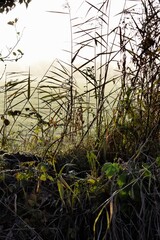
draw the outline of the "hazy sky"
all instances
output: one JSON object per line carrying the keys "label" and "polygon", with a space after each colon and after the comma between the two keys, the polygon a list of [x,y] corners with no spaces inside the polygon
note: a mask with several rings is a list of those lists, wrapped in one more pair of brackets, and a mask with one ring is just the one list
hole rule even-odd
{"label": "hazy sky", "polygon": [[[21,49],[24,54],[23,58],[17,62],[13,63],[7,62],[7,69],[18,70],[16,69],[24,70],[28,69],[30,65],[32,70],[35,74],[41,72],[42,72],[42,65],[44,70],[45,70],[56,57],[66,61],[68,56],[62,49],[70,49],[70,30],[69,15],[48,13],[47,11],[67,11],[66,6],[66,0],[32,0],[27,10],[24,5],[18,5],[17,7],[7,14],[0,14],[0,50],[3,56],[6,52],[7,48],[12,47],[16,41],[16,36],[14,27],[7,24],[7,22],[18,18],[17,26],[17,30],[21,33],[23,32],[22,36],[17,48]],[[78,17],[83,18],[88,6],[83,0],[68,0],[71,10],[72,17]],[[112,21],[112,25],[116,24],[116,18],[112,17],[117,13],[122,11],[124,4],[125,0],[112,0],[111,10]],[[90,2],[94,4],[98,4],[102,0],[90,0]],[[0,72],[5,64],[1,63],[0,62]]]}

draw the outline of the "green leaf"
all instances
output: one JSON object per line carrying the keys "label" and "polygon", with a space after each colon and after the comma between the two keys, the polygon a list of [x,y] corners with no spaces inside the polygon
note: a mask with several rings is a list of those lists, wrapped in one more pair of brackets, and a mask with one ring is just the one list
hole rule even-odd
{"label": "green leaf", "polygon": [[47,179],[47,175],[45,173],[41,175],[40,178],[41,181],[46,181]]}
{"label": "green leaf", "polygon": [[122,198],[124,198],[128,197],[128,191],[124,190],[122,190],[119,192],[119,196]]}
{"label": "green leaf", "polygon": [[88,178],[90,179],[87,179],[87,182],[92,185],[94,185],[96,182],[96,180],[92,178]]}
{"label": "green leaf", "polygon": [[122,174],[118,176],[117,183],[119,187],[123,187],[125,185],[126,181],[126,173],[122,173]]}
{"label": "green leaf", "polygon": [[21,173],[19,171],[16,175],[16,179],[18,180],[22,180],[27,179],[27,177],[25,173]]}
{"label": "green leaf", "polygon": [[149,165],[144,163],[142,166],[143,166],[144,172],[144,176],[147,177],[151,177],[152,175],[152,174],[149,168],[151,167]]}
{"label": "green leaf", "polygon": [[110,178],[109,179],[116,175],[119,171],[120,169],[120,167],[118,163],[105,163],[102,168],[102,172],[105,173],[106,177]]}
{"label": "green leaf", "polygon": [[64,203],[62,204],[65,204],[64,199],[64,189],[63,185],[60,180],[57,180],[57,185],[60,197],[61,201]]}
{"label": "green leaf", "polygon": [[43,163],[39,163],[37,167],[39,171],[43,172],[43,173],[47,172],[48,166],[46,163],[42,162]]}
{"label": "green leaf", "polygon": [[159,155],[156,159],[156,164],[157,162],[158,167],[160,167],[160,157]]}
{"label": "green leaf", "polygon": [[53,182],[54,180],[55,179],[51,176],[47,174],[47,179],[48,179]]}

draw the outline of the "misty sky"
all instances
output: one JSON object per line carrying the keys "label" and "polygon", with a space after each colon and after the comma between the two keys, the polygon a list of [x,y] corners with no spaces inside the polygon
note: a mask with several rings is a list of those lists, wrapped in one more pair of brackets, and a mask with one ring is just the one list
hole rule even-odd
{"label": "misty sky", "polygon": [[[16,36],[14,27],[7,24],[8,21],[13,21],[16,17],[18,20],[16,27],[22,36],[17,48],[21,50],[24,54],[23,58],[16,62],[15,63],[7,62],[7,69],[18,70],[27,70],[30,66],[34,74],[38,74],[44,71],[51,63],[55,58],[60,58],[67,62],[68,54],[62,49],[70,50],[70,30],[69,15],[56,14],[47,12],[48,11],[63,11],[67,12],[66,4],[66,0],[60,0],[56,1],[50,0],[32,0],[27,10],[26,10],[24,5],[19,5],[13,10],[7,14],[0,14],[0,50],[3,56],[7,53],[7,48],[12,47],[16,41]],[[71,11],[72,18],[77,17],[82,18],[84,17],[88,7],[87,3],[83,3],[86,1],[78,0],[70,0],[69,3]],[[112,26],[110,27],[115,27],[118,21],[115,15],[123,10],[125,0],[112,0],[111,10]],[[89,2],[96,4],[103,1],[97,0],[91,1]],[[5,63],[0,63],[1,72]]]}

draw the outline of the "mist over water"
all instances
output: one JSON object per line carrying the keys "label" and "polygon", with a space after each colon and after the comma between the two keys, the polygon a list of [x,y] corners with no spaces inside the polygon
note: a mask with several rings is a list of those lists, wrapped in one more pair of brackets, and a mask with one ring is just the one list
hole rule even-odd
{"label": "mist over water", "polygon": [[[65,89],[62,81],[62,86],[52,92],[49,86],[55,85],[54,79],[47,78],[47,76],[54,76],[51,72],[46,73],[45,82],[42,81],[44,74],[40,66],[40,72],[39,78],[35,78],[35,76],[31,74],[31,78],[30,87],[30,97],[29,102],[27,98],[28,96],[28,86],[27,79],[29,75],[29,71],[16,73],[12,74],[6,73],[6,89],[8,88],[8,92],[5,92],[5,82],[1,80],[0,91],[0,116],[5,116],[10,120],[10,125],[6,129],[8,133],[12,128],[12,131],[19,131],[23,132],[23,135],[28,134],[29,130],[35,128],[43,119],[42,124],[47,128],[49,122],[54,116],[54,119],[58,119],[55,113],[59,106],[58,102],[53,100],[49,105],[45,103],[43,97],[48,94],[40,92],[39,86],[44,85],[46,88],[48,85],[48,93],[52,94],[59,93],[63,92],[67,94],[67,84]],[[91,83],[87,85],[86,79],[79,73],[74,74],[75,89],[79,95],[84,94],[82,97],[83,100],[80,104],[79,99],[74,107],[75,115],[77,110],[80,107],[81,103],[84,110],[83,117],[85,125],[89,116],[90,122],[96,114],[96,103],[93,89],[89,94],[85,94],[85,92],[94,88]],[[114,92],[110,96],[106,98],[106,113],[111,109],[108,103],[115,99],[118,91],[118,81],[114,84],[112,80],[111,82],[106,84],[106,88],[105,92],[106,97],[110,92]],[[107,78],[109,82],[113,77],[117,77],[119,73],[117,72],[116,65],[111,64],[109,72]],[[58,135],[62,132],[63,121],[60,121],[56,132]],[[12,116],[13,115],[8,113],[11,111],[20,111],[20,115]],[[9,90],[7,83],[13,85],[15,81],[18,85],[14,87]],[[63,120],[63,109],[60,114]],[[4,121],[0,120],[1,127]],[[18,93],[23,92],[18,97]],[[40,80],[43,82],[38,85]],[[99,77],[97,73],[97,82]],[[17,83],[21,82],[20,85]],[[20,91],[17,89],[21,89]],[[89,110],[85,110],[88,108]],[[65,79],[64,82],[65,85]],[[67,99],[64,100],[67,101]]]}

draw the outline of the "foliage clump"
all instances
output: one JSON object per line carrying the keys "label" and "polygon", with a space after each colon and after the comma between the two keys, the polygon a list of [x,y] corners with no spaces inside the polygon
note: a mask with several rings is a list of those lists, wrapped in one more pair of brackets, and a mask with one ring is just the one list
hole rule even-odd
{"label": "foliage clump", "polygon": [[14,8],[15,7],[17,2],[21,4],[23,3],[27,6],[25,7],[28,7],[28,4],[32,1],[30,0],[17,0],[19,1],[15,0],[1,0],[0,3],[0,13],[7,12]]}
{"label": "foliage clump", "polygon": [[[56,171],[57,165],[56,161],[51,159],[46,162],[35,162],[30,156],[29,161],[21,164],[14,169],[10,170],[5,167],[1,171],[0,193],[1,199],[1,237],[11,236],[11,239],[26,239],[30,236],[36,239],[99,239],[129,239],[158,239],[159,235],[158,229],[158,224],[160,219],[159,198],[159,167],[160,165],[158,157],[152,164],[141,163],[142,165],[135,163],[125,163],[127,162],[115,163],[107,162],[101,168],[100,173],[90,166],[85,175],[77,168],[76,164],[71,164],[69,159],[61,169]],[[88,158],[93,158],[93,152],[88,154]]]}

